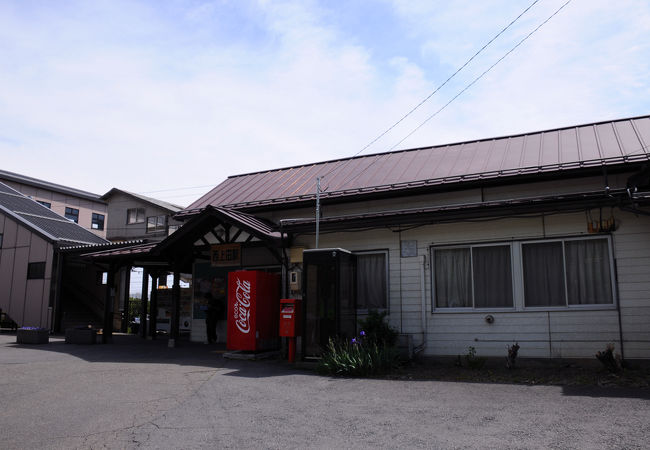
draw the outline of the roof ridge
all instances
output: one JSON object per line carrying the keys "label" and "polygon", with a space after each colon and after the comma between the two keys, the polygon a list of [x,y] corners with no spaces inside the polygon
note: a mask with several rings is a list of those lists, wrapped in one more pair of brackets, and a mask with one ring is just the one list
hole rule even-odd
{"label": "roof ridge", "polygon": [[593,126],[612,123],[635,120],[646,118],[650,118],[650,114],[610,120],[606,120],[559,127],[527,132],[522,132],[508,135],[504,135],[470,140],[445,143],[426,146],[387,151],[334,159],[277,168],[232,175],[226,178],[231,179],[260,174],[276,172],[300,168],[354,160],[390,154],[395,154],[407,152],[412,152],[427,149],[433,149],[482,142],[520,137],[560,131],[570,129]]}

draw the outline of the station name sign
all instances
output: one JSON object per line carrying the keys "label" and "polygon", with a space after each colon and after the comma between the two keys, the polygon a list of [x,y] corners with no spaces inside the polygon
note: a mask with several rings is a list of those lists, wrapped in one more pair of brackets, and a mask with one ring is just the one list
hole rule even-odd
{"label": "station name sign", "polygon": [[211,265],[214,267],[222,267],[241,266],[241,244],[235,243],[237,244],[227,244],[211,245]]}

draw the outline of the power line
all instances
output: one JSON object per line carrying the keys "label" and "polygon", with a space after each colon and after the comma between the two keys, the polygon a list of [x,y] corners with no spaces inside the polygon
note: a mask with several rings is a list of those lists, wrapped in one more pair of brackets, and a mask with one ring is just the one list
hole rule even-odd
{"label": "power line", "polygon": [[[434,113],[428,117],[420,124],[408,134],[388,150],[390,152],[416,132],[429,121],[436,116],[484,76],[509,55],[543,26],[555,16],[573,0],[568,0],[545,20],[522,39],[513,47],[487,69],[472,81],[452,98],[444,105]],[[343,185],[356,179],[360,176],[376,163],[382,155],[380,155],[366,167],[358,173],[351,177],[345,180],[341,184]]]}
{"label": "power line", "polygon": [[513,47],[480,75],[471,82],[462,90],[438,110],[426,119],[406,136],[390,148],[389,151],[393,150],[405,140],[407,139],[424,125],[438,114],[484,76],[489,72],[504,59],[508,56],[524,42],[549,21],[573,0],[568,0],[562,5],[543,22],[522,39]]}
{"label": "power line", "polygon": [[[434,95],[442,88],[462,70],[481,53],[494,41],[507,30],[535,5],[540,0],[535,0],[505,27],[494,36],[475,53],[461,66],[454,72],[441,84],[437,87],[426,97],[404,115],[397,121],[380,134],[367,144],[360,150],[352,156],[352,158],[356,157],[367,149],[392,130],[430,99]],[[341,170],[349,162],[345,162],[344,165],[338,168],[334,167],[324,175],[321,177],[326,177],[334,171],[337,170]]]}

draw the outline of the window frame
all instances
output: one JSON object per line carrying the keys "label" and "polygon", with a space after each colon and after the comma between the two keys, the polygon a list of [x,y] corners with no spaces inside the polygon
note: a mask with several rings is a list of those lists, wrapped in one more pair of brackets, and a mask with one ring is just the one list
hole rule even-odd
{"label": "window frame", "polygon": [[[540,243],[562,242],[562,262],[564,279],[565,305],[561,306],[526,306],[525,289],[525,283],[523,263],[523,250],[520,250],[521,289],[522,311],[557,311],[580,310],[592,310],[615,309],[618,304],[613,248],[611,235],[585,236],[562,237],[521,241],[520,245]],[[569,241],[590,240],[600,240],[607,240],[607,246],[609,262],[610,282],[611,294],[612,302],[601,304],[596,303],[586,304],[572,304],[569,302],[566,261],[566,255],[565,242]]]}
{"label": "window frame", "polygon": [[[135,207],[137,208],[127,208],[126,215],[126,223],[127,225],[131,225],[145,223],[146,217],[146,212],[145,208]],[[135,211],[135,219],[134,221],[130,221],[130,213],[131,211]],[[140,217],[140,212],[142,213]]]}
{"label": "window frame", "polygon": [[[354,251],[353,253],[355,257],[360,255],[379,254],[384,254],[385,260],[385,276],[386,274],[385,290],[386,294],[385,299],[385,308],[372,309],[381,312],[386,312],[390,315],[390,280],[389,249],[372,249],[370,250],[364,250]],[[356,310],[358,315],[368,314],[371,309],[367,308],[360,308],[357,306]],[[358,280],[355,278],[355,303],[358,303],[358,298],[357,287]],[[358,277],[358,273],[355,277]]]}
{"label": "window frame", "polygon": [[34,262],[28,262],[27,271],[27,280],[32,280],[45,279],[46,265],[46,261],[38,261]]}
{"label": "window frame", "polygon": [[[105,226],[105,215],[103,214],[93,212],[91,216],[91,228],[92,230],[103,231]],[[101,227],[95,227],[96,219],[97,217],[101,217]]]}
{"label": "window frame", "polygon": [[[64,217],[69,220],[73,222],[78,224],[79,222],[79,209],[66,206],[64,210]],[[71,216],[76,217],[76,220],[69,217],[67,216]]]}
{"label": "window frame", "polygon": [[[477,312],[485,312],[489,311],[500,312],[505,312],[516,311],[517,307],[516,271],[513,245],[511,241],[503,242],[494,241],[496,242],[487,242],[463,244],[441,245],[431,246],[429,253],[431,277],[431,287],[432,313]],[[475,307],[474,282],[474,274],[473,255],[472,248],[479,247],[507,247],[510,249],[511,284],[512,302],[512,306],[494,307]],[[464,307],[438,307],[436,304],[436,290],[435,259],[434,254],[435,250],[451,250],[454,249],[470,249],[470,274],[471,300],[472,306]]]}
{"label": "window frame", "polygon": [[[145,233],[156,233],[165,232],[167,229],[167,215],[154,215],[146,217],[145,226]],[[149,223],[150,219],[154,219],[155,217],[156,222],[155,226],[150,230]],[[164,223],[160,226],[160,221],[161,217]]]}
{"label": "window frame", "polygon": [[[618,309],[618,285],[616,277],[613,238],[611,233],[594,235],[573,235],[555,236],[548,238],[534,238],[510,240],[500,240],[464,243],[456,243],[433,245],[429,246],[429,256],[430,282],[429,293],[431,297],[431,314],[497,312],[527,312],[589,310],[595,311]],[[582,240],[598,240],[603,239],[607,241],[607,248],[609,260],[610,282],[612,302],[600,304],[596,303],[588,304],[569,304],[568,293],[566,293],[566,306],[526,306],[525,299],[525,294],[523,258],[523,244],[544,243],[562,240],[563,258],[562,262],[565,279],[565,293],[567,289],[566,276],[566,260],[564,246],[564,242]],[[493,307],[488,308],[460,307],[448,308],[436,306],[435,264],[434,249],[444,249],[463,248],[483,246],[500,246],[509,244],[511,251],[511,272],[513,288],[513,307],[505,307],[501,308]],[[472,302],[473,298],[474,282],[472,269]]]}

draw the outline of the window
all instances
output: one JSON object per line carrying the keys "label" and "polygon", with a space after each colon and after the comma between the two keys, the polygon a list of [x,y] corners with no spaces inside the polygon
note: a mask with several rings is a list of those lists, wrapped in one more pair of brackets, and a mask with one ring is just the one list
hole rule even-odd
{"label": "window", "polygon": [[95,230],[103,230],[104,226],[105,216],[101,214],[96,213],[92,213],[92,215],[91,228]]}
{"label": "window", "polygon": [[49,202],[37,200],[36,199],[37,203],[38,203],[50,209],[51,209],[51,203]]}
{"label": "window", "polygon": [[64,214],[66,218],[76,223],[78,223],[79,215],[79,210],[74,208],[66,207],[65,210],[65,214]]}
{"label": "window", "polygon": [[146,232],[150,232],[165,231],[166,227],[166,220],[167,216],[163,215],[159,216],[151,216],[147,218],[147,223]]}
{"label": "window", "polygon": [[180,228],[180,225],[169,225],[168,230],[168,235],[170,235],[176,231]]}
{"label": "window", "polygon": [[108,279],[108,272],[96,272],[96,277],[97,285],[107,285]]}
{"label": "window", "polygon": [[522,260],[524,276],[524,290],[525,306],[530,307],[568,306],[613,304],[612,282],[608,239],[581,239],[526,243],[522,244]]}
{"label": "window", "polygon": [[383,251],[381,252],[374,252],[360,253],[356,254],[357,268],[357,309],[387,309],[388,287],[388,275],[387,252]]}
{"label": "window", "polygon": [[0,248],[2,248],[3,239],[3,235],[1,232],[0,234]]}
{"label": "window", "polygon": [[144,223],[145,215],[145,209],[143,208],[130,208],[132,209],[127,209],[127,224],[129,224]]}
{"label": "window", "polygon": [[513,307],[513,288],[511,254],[511,245],[491,245],[489,246],[475,246],[448,248],[434,248],[432,258],[434,266],[435,304],[436,308],[500,308]]}
{"label": "window", "polygon": [[43,279],[45,274],[45,262],[36,262],[32,263],[28,263],[27,279]]}

